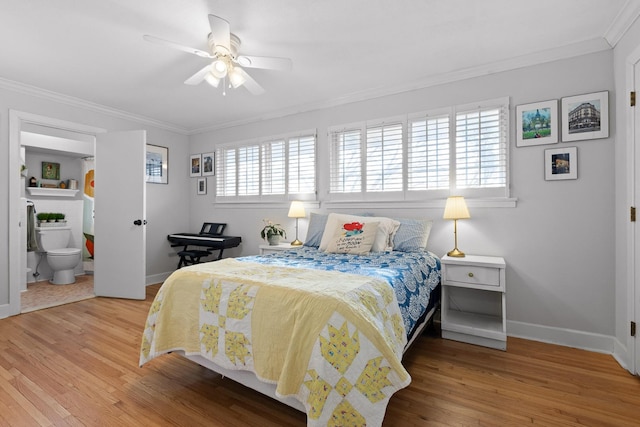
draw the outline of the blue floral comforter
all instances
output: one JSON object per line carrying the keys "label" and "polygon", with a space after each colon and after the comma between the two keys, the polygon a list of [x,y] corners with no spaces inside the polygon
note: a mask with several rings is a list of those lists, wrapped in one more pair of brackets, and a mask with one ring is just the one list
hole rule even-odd
{"label": "blue floral comforter", "polygon": [[250,256],[238,258],[236,260],[255,262],[265,264],[323,270],[331,270],[380,278],[386,280],[394,289],[403,319],[407,337],[411,335],[416,324],[424,313],[429,303],[432,292],[440,282],[441,269],[440,258],[428,251],[406,252],[395,251],[372,253],[365,255],[340,254],[321,252],[316,248],[304,246],[298,249],[279,252],[258,256]]}

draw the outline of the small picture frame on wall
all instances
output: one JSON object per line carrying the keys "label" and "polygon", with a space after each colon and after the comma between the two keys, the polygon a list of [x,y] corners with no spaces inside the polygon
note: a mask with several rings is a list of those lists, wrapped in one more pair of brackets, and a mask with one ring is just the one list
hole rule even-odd
{"label": "small picture frame on wall", "polygon": [[60,180],[60,164],[51,162],[42,162],[42,179],[55,180]]}
{"label": "small picture frame on wall", "polygon": [[520,105],[516,107],[516,117],[517,125],[516,130],[517,134],[516,143],[516,147],[521,147],[550,144],[554,144],[559,142],[558,133],[558,100],[551,100],[542,102]]}
{"label": "small picture frame on wall", "polygon": [[190,177],[198,177],[202,176],[202,158],[201,154],[195,154],[190,156],[190,166],[189,164],[190,170]]}
{"label": "small picture frame on wall", "polygon": [[545,150],[545,180],[564,180],[577,179],[578,168],[577,147],[564,147],[566,148],[549,149]]}
{"label": "small picture frame on wall", "polygon": [[168,148],[149,144],[146,144],[146,161],[145,170],[146,182],[151,183],[168,184]]}
{"label": "small picture frame on wall", "polygon": [[202,154],[202,176],[215,176],[215,153],[206,153]]}
{"label": "small picture frame on wall", "polygon": [[207,178],[198,178],[197,181],[197,194],[200,195],[206,195],[207,191]]}
{"label": "small picture frame on wall", "polygon": [[562,141],[565,142],[605,138],[609,138],[609,120],[608,97],[608,90],[596,93],[567,97],[562,98]]}

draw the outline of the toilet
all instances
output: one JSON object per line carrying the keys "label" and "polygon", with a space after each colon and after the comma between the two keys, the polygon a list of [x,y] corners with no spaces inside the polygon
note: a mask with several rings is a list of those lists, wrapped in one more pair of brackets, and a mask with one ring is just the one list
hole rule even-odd
{"label": "toilet", "polygon": [[81,253],[81,249],[67,247],[71,234],[71,227],[36,227],[36,236],[38,245],[41,250],[46,252],[47,261],[53,272],[53,277],[49,282],[53,284],[60,285],[70,284],[75,282],[75,275],[74,270],[76,266],[80,261]]}

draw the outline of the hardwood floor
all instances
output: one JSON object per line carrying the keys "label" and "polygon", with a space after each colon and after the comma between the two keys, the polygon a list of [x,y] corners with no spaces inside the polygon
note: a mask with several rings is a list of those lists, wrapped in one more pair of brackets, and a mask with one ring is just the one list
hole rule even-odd
{"label": "hardwood floor", "polygon": [[[131,425],[160,426],[172,425],[189,426],[305,426],[305,415],[213,373],[177,355],[165,355],[139,368],[138,361],[141,333],[149,306],[158,286],[148,287],[147,301],[95,298],[0,320],[0,425],[15,426],[55,425],[60,426],[127,426]],[[393,395],[387,410],[384,426],[476,425],[489,426],[518,426],[528,424],[548,426],[637,426],[640,419],[640,380],[621,368],[611,356],[519,339],[509,339],[507,353],[441,339],[434,335],[422,335],[403,361],[413,379],[410,386]]]}

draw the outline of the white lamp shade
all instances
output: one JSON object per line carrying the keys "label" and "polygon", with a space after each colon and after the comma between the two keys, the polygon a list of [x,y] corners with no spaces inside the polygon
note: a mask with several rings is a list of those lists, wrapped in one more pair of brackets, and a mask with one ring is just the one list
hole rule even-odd
{"label": "white lamp shade", "polygon": [[238,67],[233,67],[229,73],[229,79],[231,84],[233,88],[237,88],[243,84],[245,83],[246,79]]}
{"label": "white lamp shade", "polygon": [[221,79],[216,78],[214,75],[209,72],[210,73],[207,73],[205,77],[205,81],[209,84],[214,87],[218,87],[220,80]]}
{"label": "white lamp shade", "polygon": [[300,201],[292,201],[290,207],[288,214],[288,217],[295,218],[302,218],[306,217],[306,214],[303,203]]}
{"label": "white lamp shade", "polygon": [[222,60],[218,59],[213,62],[211,67],[211,71],[210,71],[213,76],[219,79],[220,79],[224,78],[227,74],[227,64]]}
{"label": "white lamp shade", "polygon": [[450,196],[447,200],[443,217],[445,219],[466,219],[470,218],[470,216],[464,197],[460,196]]}

